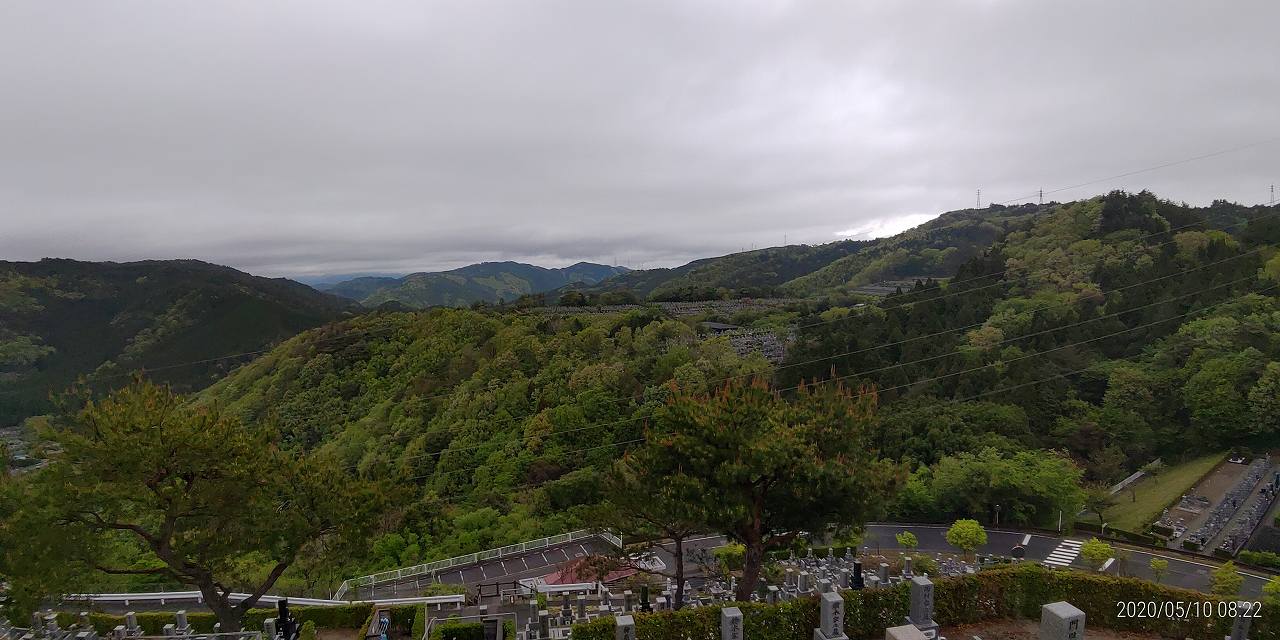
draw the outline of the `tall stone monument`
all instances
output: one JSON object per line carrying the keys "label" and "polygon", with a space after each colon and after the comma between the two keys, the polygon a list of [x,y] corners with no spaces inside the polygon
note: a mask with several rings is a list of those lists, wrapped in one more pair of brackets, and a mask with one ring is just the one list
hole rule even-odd
{"label": "tall stone monument", "polygon": [[740,609],[736,607],[727,607],[721,609],[721,640],[743,640],[743,615]]}
{"label": "tall stone monument", "polygon": [[918,576],[911,579],[910,588],[910,602],[909,615],[905,621],[919,628],[925,638],[932,639],[937,637],[938,624],[932,619],[934,607],[934,584],[926,577]]}
{"label": "tall stone monument", "polygon": [[820,627],[814,630],[814,640],[848,640],[844,630],[844,622],[845,612],[844,601],[838,592],[833,591],[820,594]]}

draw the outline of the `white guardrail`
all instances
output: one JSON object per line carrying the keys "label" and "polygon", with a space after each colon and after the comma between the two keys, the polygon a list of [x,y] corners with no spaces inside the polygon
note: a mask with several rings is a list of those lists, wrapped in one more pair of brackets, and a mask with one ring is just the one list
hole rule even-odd
{"label": "white guardrail", "polygon": [[[62,596],[64,601],[77,601],[101,604],[119,604],[128,605],[135,602],[156,602],[163,604],[170,602],[193,601],[197,603],[203,603],[203,594],[199,591],[171,591],[165,592],[131,593],[70,594]],[[374,600],[370,601],[373,606],[415,604],[461,607],[465,602],[465,594],[430,596]],[[353,604],[345,600],[274,596],[264,595],[259,598],[258,604],[275,605],[279,600],[286,599],[293,605],[302,606],[340,606]],[[229,597],[231,601],[236,602],[249,598],[251,594],[239,593],[232,593]]]}
{"label": "white guardrail", "polygon": [[502,559],[532,551],[592,538],[600,538],[621,549],[622,541],[618,536],[608,532],[585,530],[572,532],[456,557],[378,573],[347,580],[343,582],[333,596],[334,600],[342,600],[351,590],[366,586],[371,586],[386,582],[393,582],[408,578],[434,574],[446,570],[476,564],[485,561]]}

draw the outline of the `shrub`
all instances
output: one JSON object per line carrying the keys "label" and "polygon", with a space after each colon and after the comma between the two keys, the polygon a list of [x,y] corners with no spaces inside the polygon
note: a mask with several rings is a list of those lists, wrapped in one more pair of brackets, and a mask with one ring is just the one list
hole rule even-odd
{"label": "shrub", "polygon": [[744,564],[745,556],[745,546],[738,543],[730,543],[714,549],[713,553],[726,573],[734,571],[741,570]]}
{"label": "shrub", "polygon": [[[1086,612],[1090,625],[1117,630],[1199,640],[1218,640],[1229,632],[1232,619],[1213,616],[1184,620],[1118,617],[1115,602],[1128,600],[1198,602],[1214,602],[1222,600],[1199,592],[1163,586],[1144,580],[1070,571],[1054,571],[1029,563],[985,570],[973,575],[935,580],[935,618],[941,625],[955,625],[1009,618],[1039,619],[1042,604],[1065,600]],[[744,636],[757,640],[807,640],[818,625],[818,606],[816,598],[804,598],[773,605],[754,603],[735,603],[744,613]],[[898,625],[908,610],[909,595],[908,584],[842,593],[846,601],[846,633],[852,638],[881,638],[886,627]],[[638,640],[719,640],[719,607],[710,606],[671,612],[635,614]],[[573,640],[612,640],[615,632],[612,618],[599,618],[573,627]],[[1261,640],[1280,639],[1280,625],[1272,622],[1280,613],[1275,603],[1266,603],[1261,618],[1253,620],[1252,637]]]}
{"label": "shrub", "polygon": [[1252,551],[1246,550],[1240,552],[1238,556],[1239,560],[1244,563],[1262,567],[1275,568],[1280,568],[1280,554],[1269,551]]}
{"label": "shrub", "polygon": [[[454,620],[446,620],[433,627],[430,640],[483,640],[483,622],[465,622]],[[503,625],[503,638],[515,638],[515,625],[509,620],[504,620]]]}
{"label": "shrub", "polygon": [[317,632],[315,621],[308,621],[303,623],[299,633],[299,640],[316,640]]}

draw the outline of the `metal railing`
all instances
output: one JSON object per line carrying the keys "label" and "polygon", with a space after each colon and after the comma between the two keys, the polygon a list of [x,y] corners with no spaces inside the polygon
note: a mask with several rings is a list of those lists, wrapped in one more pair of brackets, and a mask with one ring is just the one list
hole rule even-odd
{"label": "metal railing", "polygon": [[[63,595],[63,601],[78,601],[105,604],[111,603],[128,605],[133,602],[157,602],[161,603],[187,601],[203,602],[203,594],[199,591],[171,591],[167,592],[76,594]],[[420,604],[427,605],[454,605],[460,608],[465,602],[465,594],[428,596],[374,600],[371,604],[380,605]],[[352,604],[347,600],[325,599],[263,595],[258,600],[258,604],[275,605],[279,600],[286,599],[292,604],[300,606],[340,606]],[[233,593],[228,598],[235,603],[249,598],[251,594]]]}
{"label": "metal railing", "polygon": [[579,530],[572,532],[437,561],[391,570],[347,580],[343,582],[333,596],[334,600],[341,600],[351,591],[360,587],[371,586],[386,582],[394,582],[407,578],[428,575],[451,569],[480,563],[485,561],[503,559],[511,556],[573,542],[595,538],[602,539],[621,549],[622,541],[618,536],[606,531]]}

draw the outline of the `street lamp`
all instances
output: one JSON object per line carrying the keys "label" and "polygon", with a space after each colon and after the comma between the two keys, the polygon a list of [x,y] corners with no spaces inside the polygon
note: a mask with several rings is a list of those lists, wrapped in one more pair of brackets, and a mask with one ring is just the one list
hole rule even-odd
{"label": "street lamp", "polygon": [[995,504],[995,521],[994,526],[999,527],[999,518],[1001,506],[999,504]]}

